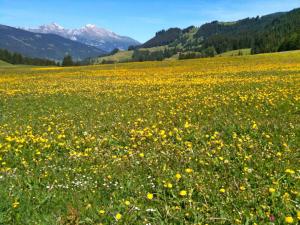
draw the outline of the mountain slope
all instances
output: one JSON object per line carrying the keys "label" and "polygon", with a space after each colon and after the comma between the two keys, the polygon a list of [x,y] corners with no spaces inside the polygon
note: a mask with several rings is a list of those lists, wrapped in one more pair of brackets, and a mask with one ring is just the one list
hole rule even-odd
{"label": "mountain slope", "polygon": [[8,50],[12,52],[17,52],[23,54],[24,56],[42,58],[54,60],[62,60],[65,55],[69,54],[76,60],[81,60],[90,57],[94,57],[105,54],[103,50],[77,42],[70,40],[54,34],[38,34],[23,30],[7,26],[0,25],[0,48]]}
{"label": "mountain slope", "polygon": [[35,29],[28,29],[29,31],[37,33],[52,34],[56,34],[65,38],[79,42],[85,44],[99,48],[109,52],[117,48],[123,50],[127,50],[129,46],[135,46],[140,44],[139,42],[131,38],[123,36],[118,35],[112,32],[96,26],[91,24],[89,24],[79,29],[67,29],[55,23],[47,25],[43,25]]}
{"label": "mountain slope", "polygon": [[167,30],[168,31],[163,30],[156,33],[155,37],[151,39],[139,47],[142,48],[149,48],[161,46],[169,44],[179,38],[182,33],[181,29],[177,28],[171,28]]}
{"label": "mountain slope", "polygon": [[274,52],[279,51],[300,49],[300,9],[295,9],[289,12],[280,12],[260,17],[248,18],[232,22],[224,22],[214,21],[210,23],[207,23],[198,28],[192,26],[182,30],[177,28],[172,28],[166,31],[157,32],[154,38],[151,39],[134,51],[139,51],[139,48],[150,48],[165,45],[169,48],[174,48],[183,58],[196,57],[206,57],[230,51],[242,49],[252,49],[252,53]]}
{"label": "mountain slope", "polygon": [[0,60],[0,67],[9,67],[13,65],[11,64],[10,64],[4,61]]}
{"label": "mountain slope", "polygon": [[253,46],[252,47],[252,53],[260,53],[282,51],[296,50],[300,49],[300,9],[296,9],[279,17],[266,26],[263,32],[259,34],[255,37]]}
{"label": "mountain slope", "polygon": [[210,47],[214,47],[217,53],[222,53],[228,51],[246,48],[251,48],[256,37],[266,30],[266,27],[273,23],[276,20],[280,18],[287,13],[276,13],[265,16],[253,18],[248,18],[240,20],[235,22],[227,23],[215,21],[211,23],[205,24],[199,28],[198,32],[196,33],[195,38],[199,38],[203,39],[202,45],[204,49]]}
{"label": "mountain slope", "polygon": [[[172,28],[158,32],[154,37],[142,45],[135,47],[132,54],[122,53],[124,55],[131,55],[131,59],[127,58],[126,61],[146,61],[161,60],[169,58],[173,58],[186,59],[202,57],[210,57],[227,52],[227,55],[236,55],[244,54],[246,48],[249,55],[249,50],[252,54],[261,53],[294,50],[300,49],[300,8],[285,12],[275,13],[260,17],[248,18],[232,22],[224,22],[214,21],[198,27],[191,26],[185,29]],[[92,61],[97,63],[101,61],[102,57]],[[114,54],[109,59],[118,59]]]}

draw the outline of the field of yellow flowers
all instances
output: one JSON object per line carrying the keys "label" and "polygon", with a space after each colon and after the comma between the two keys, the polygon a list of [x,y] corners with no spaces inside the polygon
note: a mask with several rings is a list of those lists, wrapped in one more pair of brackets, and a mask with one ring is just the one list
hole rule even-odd
{"label": "field of yellow flowers", "polygon": [[39,225],[68,224],[244,224],[252,225],[279,224],[299,224],[300,218],[300,52],[237,57],[222,57],[209,59],[138,63],[67,68],[12,67],[0,69],[0,224],[35,224]]}

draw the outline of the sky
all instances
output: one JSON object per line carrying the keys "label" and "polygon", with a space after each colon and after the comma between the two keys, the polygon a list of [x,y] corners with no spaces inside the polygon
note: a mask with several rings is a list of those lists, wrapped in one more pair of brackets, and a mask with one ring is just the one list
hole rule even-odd
{"label": "sky", "polygon": [[174,27],[184,28],[192,25],[199,26],[204,23],[216,20],[223,21],[232,21],[248,17],[259,16],[281,11],[288,11],[294,8],[300,7],[300,0],[196,0],[53,0],[49,1],[45,0],[0,0],[0,24],[18,27],[31,28],[37,27],[42,24],[47,24],[55,22],[66,28],[79,28],[87,24],[94,24],[112,31],[118,34],[129,36],[143,43],[154,36],[157,31]]}

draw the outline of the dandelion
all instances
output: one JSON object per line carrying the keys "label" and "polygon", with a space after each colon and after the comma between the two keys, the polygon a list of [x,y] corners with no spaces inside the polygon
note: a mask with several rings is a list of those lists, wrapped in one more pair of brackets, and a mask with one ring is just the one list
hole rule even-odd
{"label": "dandelion", "polygon": [[16,200],[15,201],[12,205],[13,208],[18,208],[20,203]]}
{"label": "dandelion", "polygon": [[273,193],[277,190],[273,188],[269,188],[269,192],[272,193]]}
{"label": "dandelion", "polygon": [[218,191],[221,193],[225,193],[227,191],[223,188],[222,188]]}
{"label": "dandelion", "polygon": [[181,190],[179,193],[180,196],[186,196],[187,195],[187,191],[185,190]]}
{"label": "dandelion", "polygon": [[184,126],[186,129],[191,127],[191,123],[190,125],[188,121],[186,121]]}
{"label": "dandelion", "polygon": [[178,173],[175,175],[175,177],[178,181],[179,180],[183,177]]}
{"label": "dandelion", "polygon": [[130,201],[126,200],[125,203],[126,206],[129,206],[131,204]]}
{"label": "dandelion", "polygon": [[193,169],[189,168],[185,169],[185,172],[188,173],[192,173],[193,171]]}
{"label": "dandelion", "polygon": [[115,218],[117,221],[122,219],[122,215],[119,213],[118,212],[115,216]]}
{"label": "dandelion", "polygon": [[294,221],[293,217],[289,216],[285,217],[285,222],[289,224],[292,224]]}
{"label": "dandelion", "polygon": [[171,183],[167,183],[167,188],[171,189],[173,186]]}
{"label": "dandelion", "polygon": [[154,196],[152,193],[148,193],[147,195],[147,199],[152,200]]}
{"label": "dandelion", "polygon": [[105,210],[102,210],[102,209],[97,212],[102,215],[105,214]]}
{"label": "dandelion", "polygon": [[286,169],[285,172],[289,174],[295,174],[295,171],[291,169]]}

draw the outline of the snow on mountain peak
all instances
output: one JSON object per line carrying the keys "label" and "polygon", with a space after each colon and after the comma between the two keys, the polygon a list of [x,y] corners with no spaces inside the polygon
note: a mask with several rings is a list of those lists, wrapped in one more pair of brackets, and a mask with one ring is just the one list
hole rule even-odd
{"label": "snow on mountain peak", "polygon": [[88,24],[78,29],[68,29],[63,27],[57,23],[53,22],[51,24],[39,26],[37,29],[28,29],[29,31],[37,33],[50,33],[54,34],[76,41],[89,45],[97,47],[104,50],[108,52],[116,48],[123,49],[127,49],[131,45],[137,45],[140,43],[130,38],[118,35],[111,31],[107,30],[103,28],[100,28],[93,24]]}
{"label": "snow on mountain peak", "polygon": [[51,24],[51,25],[56,28],[61,30],[65,28],[64,27],[54,22]]}
{"label": "snow on mountain peak", "polygon": [[42,25],[38,28],[42,30],[47,30],[58,31],[65,30],[63,29],[65,28],[60,25],[54,22],[50,23],[52,24],[46,25]]}
{"label": "snow on mountain peak", "polygon": [[93,29],[96,28],[96,25],[92,24],[88,24],[84,27],[89,28]]}

